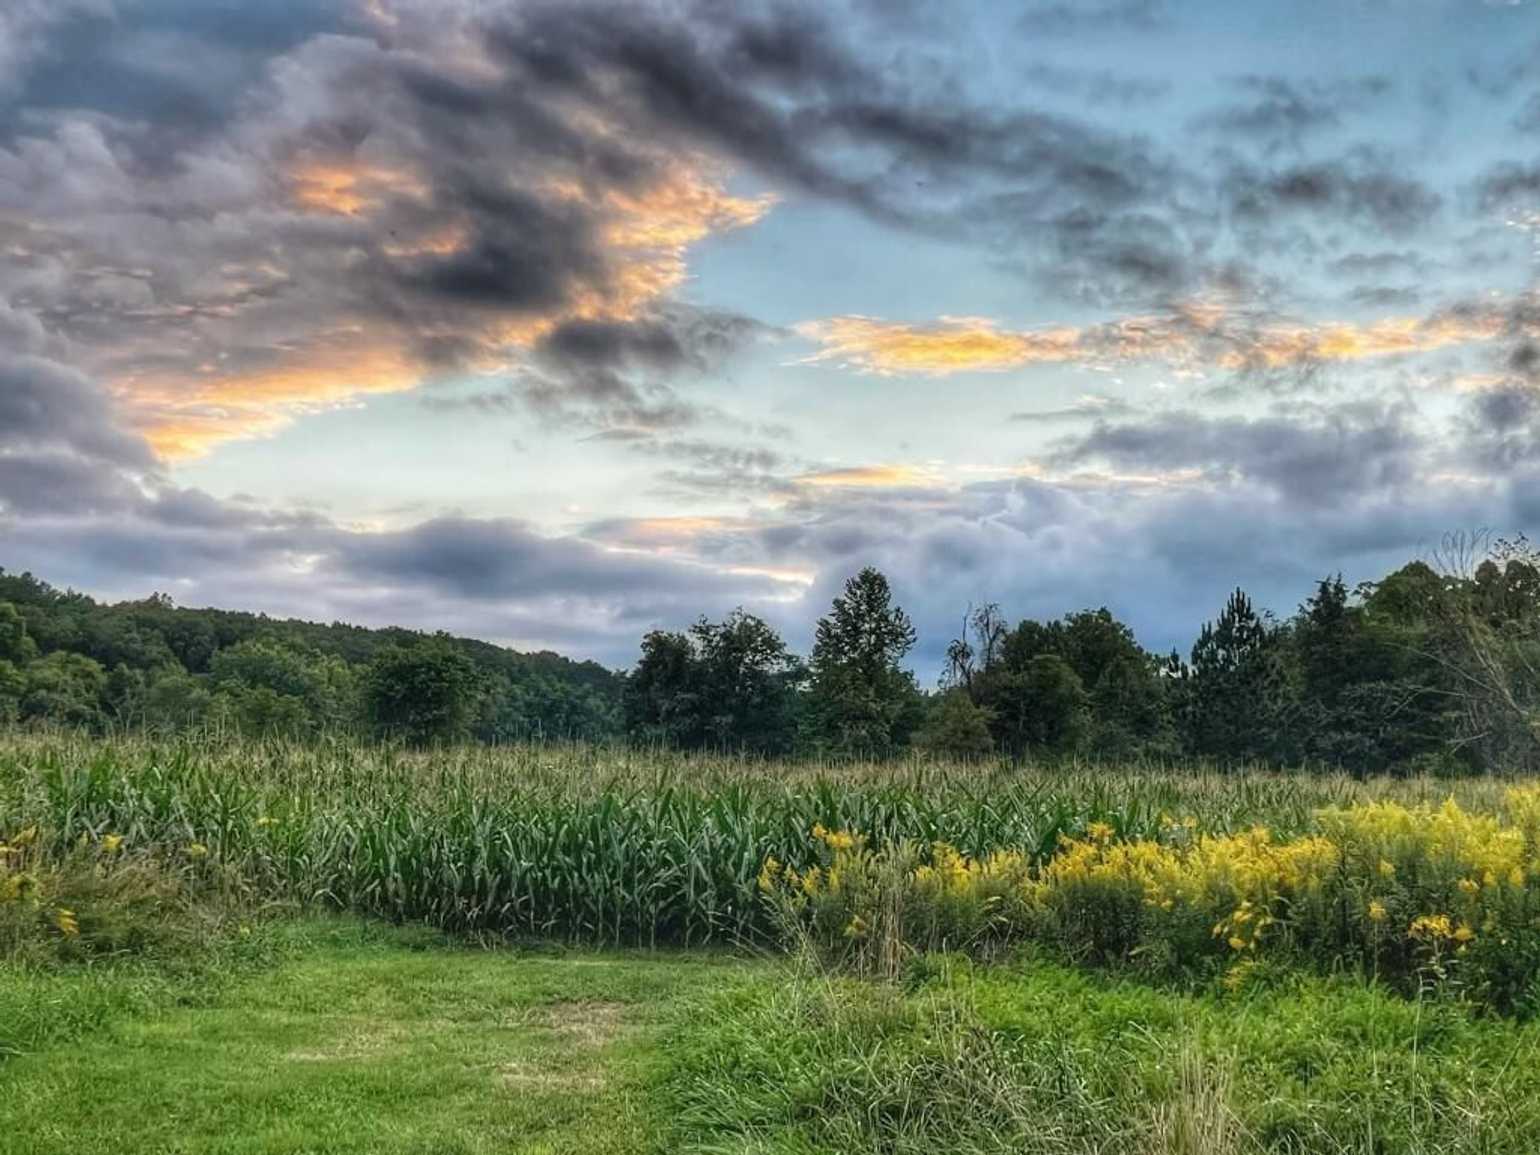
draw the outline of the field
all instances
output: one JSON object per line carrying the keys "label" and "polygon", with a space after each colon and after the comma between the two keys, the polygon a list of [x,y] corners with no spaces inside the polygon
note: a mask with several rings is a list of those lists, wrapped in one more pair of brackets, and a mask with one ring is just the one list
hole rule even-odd
{"label": "field", "polygon": [[1503,780],[1372,780],[1149,767],[1016,769],[989,765],[782,765],[588,747],[519,747],[415,752],[351,744],[154,743],[22,734],[0,740],[0,1132],[17,1152],[165,1151],[1316,1152],[1528,1152],[1540,1127],[1540,1028],[1532,1023],[1540,959],[1540,808],[1533,785]]}

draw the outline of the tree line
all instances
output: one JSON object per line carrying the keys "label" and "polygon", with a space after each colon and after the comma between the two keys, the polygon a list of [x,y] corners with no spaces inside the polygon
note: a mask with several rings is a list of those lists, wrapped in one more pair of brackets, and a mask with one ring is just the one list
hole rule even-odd
{"label": "tree line", "polygon": [[906,665],[917,634],[882,573],[870,567],[851,577],[817,625],[810,654],[797,656],[768,622],[739,608],[719,620],[645,634],[636,666],[625,674],[546,652],[531,654],[444,634],[282,620],[247,613],[175,607],[164,595],[111,605],[0,569],[0,722],[171,731],[210,726],[261,735],[372,734],[416,742],[619,738],[680,748],[786,755],[884,757],[911,749],[941,757],[1201,761],[1223,765],[1328,766],[1358,772],[1540,770],[1540,555],[1525,541],[1450,538],[1436,555],[1350,589],[1339,576],[1324,577],[1291,617],[1275,620],[1237,588],[1185,653],[1153,654],[1106,608],[1081,610],[1052,621],[1012,620],[992,602],[966,610],[936,687],[925,690]]}
{"label": "tree line", "polygon": [[626,684],[626,725],[631,736],[687,747],[745,748],[769,754],[810,753],[885,757],[907,747],[947,756],[1171,761],[1200,759],[1221,765],[1323,766],[1363,773],[1540,770],[1540,556],[1522,539],[1492,542],[1455,537],[1434,557],[1349,589],[1340,575],[1324,577],[1294,615],[1282,621],[1260,611],[1237,588],[1184,655],[1151,653],[1107,608],[1083,610],[1053,621],[1009,620],[995,603],[972,608],[948,648],[939,686],[927,694],[902,664],[916,636],[882,574],[870,568],[853,577],[818,625],[812,653],[804,663],[763,620],[739,609],[720,622],[701,620],[684,632],[654,631],[643,638],[640,661]]}
{"label": "tree line", "polygon": [[32,575],[0,571],[0,722],[59,724],[96,730],[129,729],[170,732],[210,726],[255,735],[277,734],[303,738],[342,733],[368,733],[417,742],[463,740],[494,742],[547,738],[600,740],[612,737],[621,727],[621,676],[593,662],[575,662],[550,652],[520,653],[481,641],[399,629],[368,629],[337,622],[327,625],[240,612],[176,607],[166,595],[109,605],[72,591],[61,591]]}

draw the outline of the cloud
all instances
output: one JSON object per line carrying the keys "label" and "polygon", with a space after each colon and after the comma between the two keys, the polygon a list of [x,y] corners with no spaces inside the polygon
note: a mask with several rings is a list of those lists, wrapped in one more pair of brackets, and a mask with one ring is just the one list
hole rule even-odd
{"label": "cloud", "polygon": [[1051,459],[1061,466],[1107,463],[1116,468],[1140,470],[1196,470],[1204,478],[1255,483],[1300,504],[1321,505],[1341,500],[1344,495],[1400,488],[1415,479],[1426,447],[1406,408],[1365,405],[1305,411],[1304,416],[1213,417],[1194,412],[1165,413],[1144,421],[1127,423],[1099,422],[1088,434],[1065,441]]}
{"label": "cloud", "polygon": [[1526,165],[1516,162],[1502,162],[1489,169],[1477,183],[1477,194],[1480,207],[1485,212],[1505,211],[1520,208],[1533,208],[1540,199],[1540,164]]}
{"label": "cloud", "polygon": [[1303,163],[1274,169],[1259,169],[1242,163],[1232,167],[1221,187],[1230,212],[1244,225],[1269,225],[1282,218],[1304,217],[1368,228],[1388,236],[1404,236],[1420,230],[1434,219],[1443,205],[1443,197],[1418,179],[1402,175],[1388,157],[1361,148],[1335,160]]}
{"label": "cloud", "polygon": [[933,471],[909,465],[875,465],[829,469],[799,475],[793,479],[795,485],[817,489],[871,488],[876,489],[924,489],[936,486],[940,481]]}
{"label": "cloud", "polygon": [[[683,280],[688,249],[716,232],[749,226],[771,207],[771,196],[729,194],[722,160],[620,124],[607,100],[577,107],[527,72],[539,63],[525,56],[468,52],[479,34],[475,17],[446,9],[439,22],[403,22],[388,35],[363,37],[355,17],[334,26],[293,13],[280,37],[252,20],[244,51],[273,50],[245,93],[202,130],[177,138],[139,131],[105,91],[81,90],[98,108],[63,109],[0,139],[0,241],[13,257],[0,271],[0,298],[19,303],[71,346],[80,368],[112,383],[137,424],[166,456],[194,455],[230,438],[267,434],[302,413],[367,394],[408,389],[446,372],[499,372],[522,364],[546,335],[564,326],[633,320],[657,309]],[[187,35],[203,29],[189,14]]]}
{"label": "cloud", "polygon": [[1231,81],[1238,98],[1198,118],[1197,125],[1239,141],[1253,144],[1265,153],[1300,148],[1309,136],[1341,126],[1345,114],[1356,111],[1391,88],[1390,80],[1381,76],[1326,80],[1313,79],[1297,80],[1275,75],[1247,75]]}
{"label": "cloud", "polygon": [[846,316],[799,324],[797,332],[822,347],[805,362],[845,364],[860,371],[885,375],[912,373],[940,376],[961,372],[996,372],[1035,362],[1064,362],[1075,358],[1081,334],[1073,329],[1020,332],[1001,330],[996,322],[986,318],[944,317],[932,325],[915,325],[860,316]]}
{"label": "cloud", "polygon": [[869,374],[946,376],[966,372],[999,372],[1036,364],[1092,365],[1140,362],[1236,372],[1262,372],[1407,355],[1496,340],[1507,332],[1510,323],[1502,309],[1483,305],[1447,309],[1425,316],[1395,316],[1367,322],[1323,321],[1302,324],[1267,319],[1214,302],[1194,301],[1161,313],[1085,327],[1063,326],[1030,330],[1009,330],[989,318],[942,318],[936,323],[918,324],[847,315],[798,325],[798,334],[822,346],[803,363],[841,365]]}
{"label": "cloud", "polygon": [[1015,423],[1036,424],[1095,419],[1106,419],[1128,416],[1138,412],[1138,407],[1127,400],[1094,394],[1088,394],[1080,397],[1072,404],[1055,409],[1022,411],[1011,414],[1007,420]]}

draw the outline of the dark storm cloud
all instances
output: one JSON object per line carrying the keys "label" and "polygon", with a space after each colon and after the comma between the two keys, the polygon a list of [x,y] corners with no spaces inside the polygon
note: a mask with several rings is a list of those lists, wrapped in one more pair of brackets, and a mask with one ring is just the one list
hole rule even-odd
{"label": "dark storm cloud", "polygon": [[1244,76],[1232,81],[1238,95],[1235,101],[1198,118],[1196,125],[1216,131],[1227,137],[1252,144],[1265,152],[1300,147],[1310,135],[1343,125],[1345,115],[1360,111],[1369,101],[1390,91],[1390,81],[1382,77],[1367,77],[1329,81],[1299,81],[1279,76]]}
{"label": "dark storm cloud", "polygon": [[1116,469],[1169,471],[1194,469],[1218,479],[1236,478],[1264,486],[1290,501],[1315,506],[1341,500],[1343,496],[1399,487],[1413,479],[1425,446],[1406,409],[1363,404],[1305,411],[1301,416],[1213,417],[1194,412],[1169,413],[1138,423],[1099,423],[1089,434],[1066,442],[1055,454],[1057,464],[1084,467],[1104,463]]}
{"label": "dark storm cloud", "polygon": [[550,597],[626,599],[638,605],[657,598],[682,599],[707,595],[721,588],[721,578],[707,570],[682,566],[650,557],[612,553],[577,539],[543,537],[515,520],[445,519],[429,521],[400,532],[340,536],[328,565],[344,576],[363,582],[384,580],[475,599]]}
{"label": "dark storm cloud", "polygon": [[1148,195],[1162,165],[1147,155],[1145,144],[1073,118],[973,106],[921,71],[907,73],[873,67],[815,7],[725,8],[697,7],[697,23],[660,21],[654,8],[530,5],[491,32],[500,57],[553,91],[590,101],[619,100],[631,118],[655,136],[690,138],[747,164],[785,186],[845,202],[884,221],[941,229],[962,228],[970,213],[949,211],[942,201],[959,194],[968,210],[978,203],[974,182],[993,180],[1036,188],[1016,192],[1064,208],[1083,199],[1102,206],[1125,205]]}
{"label": "dark storm cloud", "polygon": [[1429,223],[1441,209],[1442,196],[1419,180],[1401,175],[1387,158],[1362,148],[1334,161],[1315,162],[1273,169],[1258,169],[1244,164],[1233,167],[1224,183],[1224,194],[1231,210],[1242,222],[1266,224],[1283,217],[1304,217],[1372,229],[1391,236],[1413,233]]}
{"label": "dark storm cloud", "polygon": [[92,382],[76,371],[44,358],[23,356],[0,359],[0,452],[15,452],[39,448],[64,450],[82,458],[106,462],[129,469],[152,470],[154,461],[143,440],[121,430],[113,413]]}
{"label": "dark storm cloud", "polygon": [[527,367],[501,388],[460,397],[425,397],[424,404],[432,410],[452,412],[469,408],[488,414],[531,412],[551,426],[596,429],[613,435],[645,437],[652,431],[683,428],[720,415],[715,409],[683,400],[668,382],[676,377],[720,373],[735,354],[772,330],[749,318],[723,311],[671,305],[632,320],[576,319],[559,324],[540,337],[531,348]]}
{"label": "dark storm cloud", "polygon": [[1521,207],[1533,208],[1540,199],[1540,164],[1527,165],[1517,162],[1503,162],[1490,169],[1478,182],[1476,188],[1480,208],[1487,212],[1500,211]]}

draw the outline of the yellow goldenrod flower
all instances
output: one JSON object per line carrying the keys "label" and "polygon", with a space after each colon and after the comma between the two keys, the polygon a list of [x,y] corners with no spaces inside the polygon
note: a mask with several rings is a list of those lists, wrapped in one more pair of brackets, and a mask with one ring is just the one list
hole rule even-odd
{"label": "yellow goldenrod flower", "polygon": [[1478,893],[1480,889],[1480,884],[1473,879],[1467,878],[1460,878],[1457,884],[1460,890],[1467,895],[1472,895]]}
{"label": "yellow goldenrod flower", "polygon": [[1472,940],[1475,936],[1475,931],[1467,924],[1463,923],[1455,929],[1451,937],[1456,941],[1463,944]]}
{"label": "yellow goldenrod flower", "polygon": [[1388,879],[1394,878],[1396,874],[1396,868],[1394,864],[1387,860],[1381,859],[1378,865],[1378,871],[1381,876]]}
{"label": "yellow goldenrod flower", "polygon": [[121,848],[123,841],[123,836],[116,834],[106,834],[102,840],[102,848],[105,853],[112,854],[117,853]]}
{"label": "yellow goldenrod flower", "polygon": [[55,910],[53,916],[53,922],[56,928],[66,937],[73,937],[79,934],[79,925],[75,913],[71,910],[62,907]]}
{"label": "yellow goldenrod flower", "polygon": [[188,844],[185,849],[187,855],[192,858],[196,859],[200,859],[207,856],[209,852],[207,846],[200,842],[195,841]]}
{"label": "yellow goldenrod flower", "polygon": [[1380,923],[1385,921],[1387,917],[1387,911],[1385,906],[1379,900],[1374,900],[1369,903],[1368,910],[1368,916],[1370,920],[1376,923]]}
{"label": "yellow goldenrod flower", "polygon": [[1455,931],[1448,915],[1444,914],[1418,916],[1410,925],[1408,936],[1425,941],[1433,941],[1452,938]]}
{"label": "yellow goldenrod flower", "polygon": [[1228,944],[1232,950],[1239,951],[1245,949],[1248,945],[1247,940],[1238,936],[1231,936],[1228,940]]}
{"label": "yellow goldenrod flower", "polygon": [[1087,833],[1093,841],[1103,843],[1111,841],[1115,832],[1112,826],[1104,822],[1091,822],[1087,828]]}

